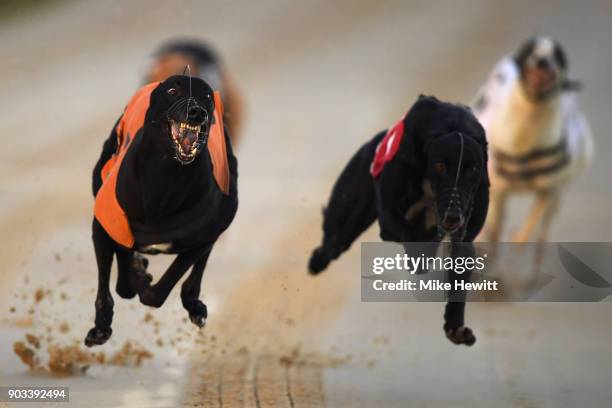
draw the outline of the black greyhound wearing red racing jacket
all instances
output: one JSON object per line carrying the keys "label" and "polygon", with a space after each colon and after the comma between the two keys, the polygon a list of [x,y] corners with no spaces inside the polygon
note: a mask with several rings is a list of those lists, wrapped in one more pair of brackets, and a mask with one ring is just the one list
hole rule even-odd
{"label": "black greyhound wearing red racing jacket", "polygon": [[[353,241],[378,218],[381,236],[384,241],[409,242],[441,241],[447,235],[454,242],[468,242],[452,246],[452,256],[474,256],[474,248],[471,243],[481,230],[487,213],[489,185],[487,170],[487,147],[484,129],[466,106],[442,102],[434,97],[420,96],[407,114],[394,128],[380,133],[360,148],[347,165],[336,182],[329,202],[324,211],[323,244],[314,250],[309,263],[309,269],[312,274],[319,274],[333,260],[350,247]],[[454,293],[446,307],[444,329],[447,336],[453,343],[471,345],[476,341],[471,329],[464,326],[465,293]],[[470,270],[462,274],[451,273],[450,278],[454,280],[470,280]]]}

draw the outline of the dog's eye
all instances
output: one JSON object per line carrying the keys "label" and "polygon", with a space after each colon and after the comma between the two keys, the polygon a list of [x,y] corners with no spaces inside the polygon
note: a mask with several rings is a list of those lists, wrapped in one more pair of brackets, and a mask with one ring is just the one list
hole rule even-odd
{"label": "dog's eye", "polygon": [[171,88],[167,90],[167,94],[171,96],[172,96],[176,95],[177,91],[175,88]]}
{"label": "dog's eye", "polygon": [[467,164],[465,167],[465,171],[467,174],[476,173],[478,169],[476,165],[471,164]]}
{"label": "dog's eye", "polygon": [[444,163],[442,162],[436,162],[434,165],[434,171],[439,174],[445,174],[446,172],[446,167]]}

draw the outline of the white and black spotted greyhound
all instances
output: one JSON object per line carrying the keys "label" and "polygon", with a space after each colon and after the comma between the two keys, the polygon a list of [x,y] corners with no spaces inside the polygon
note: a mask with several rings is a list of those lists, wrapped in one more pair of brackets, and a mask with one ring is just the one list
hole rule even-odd
{"label": "white and black spotted greyhound", "polygon": [[[552,219],[559,207],[561,193],[571,180],[584,171],[591,159],[593,149],[588,122],[578,107],[574,91],[579,88],[579,83],[567,79],[567,59],[559,43],[549,38],[539,37],[528,40],[522,45],[514,56],[507,56],[501,59],[478,94],[473,105],[474,112],[487,132],[490,152],[491,203],[483,237],[492,242],[499,241],[508,196],[514,193],[525,192],[535,194],[535,202],[527,218],[511,239],[516,242],[546,241]],[[542,251],[538,251],[538,261]]]}

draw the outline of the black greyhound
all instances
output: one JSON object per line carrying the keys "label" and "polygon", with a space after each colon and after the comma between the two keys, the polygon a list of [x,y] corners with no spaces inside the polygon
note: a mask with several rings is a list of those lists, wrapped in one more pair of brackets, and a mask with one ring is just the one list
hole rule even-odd
{"label": "black greyhound", "polygon": [[[377,218],[380,226],[380,237],[385,241],[408,242],[439,242],[447,236],[455,243],[466,242],[470,244],[455,244],[452,248],[452,256],[474,256],[474,248],[471,243],[483,227],[488,207],[489,182],[487,170],[487,148],[485,132],[468,107],[439,101],[436,97],[420,96],[404,118],[392,129],[380,133],[360,148],[344,169],[336,182],[324,214],[322,245],[314,250],[309,263],[309,269],[312,274],[318,274],[349,247]],[[471,329],[464,326],[465,293],[453,293],[446,307],[444,329],[447,336],[453,343],[471,345],[476,341]],[[452,280],[470,280],[470,270],[460,275],[453,272],[449,275]]]}
{"label": "black greyhound", "polygon": [[[112,334],[113,301],[109,287],[111,266],[115,255],[118,266],[117,294],[124,298],[132,298],[137,294],[143,304],[159,308],[179,280],[191,266],[191,273],[182,285],[181,300],[192,322],[200,327],[204,325],[207,314],[206,306],[199,299],[202,276],[214,243],[232,221],[237,210],[237,162],[233,154],[230,141],[222,121],[222,105],[217,94],[201,79],[178,75],[161,82],[147,85],[134,96],[104,144],[101,156],[93,171],[93,193],[96,198],[95,215],[93,222],[93,239],[99,275],[98,290],[95,305],[95,325],[86,336],[85,345],[90,346],[104,344]],[[178,255],[157,283],[151,285],[152,277],[146,271],[148,262],[140,253],[162,253]]]}

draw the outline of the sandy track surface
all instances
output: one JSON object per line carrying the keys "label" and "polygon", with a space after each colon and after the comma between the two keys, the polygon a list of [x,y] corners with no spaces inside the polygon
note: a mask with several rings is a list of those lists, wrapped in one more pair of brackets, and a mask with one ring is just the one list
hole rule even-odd
{"label": "sandy track surface", "polygon": [[[612,152],[612,142],[606,137],[612,53],[584,45],[610,40],[607,18],[612,10],[608,2],[594,2],[588,7],[576,4],[471,1],[459,7],[456,2],[288,2],[173,5],[155,0],[144,11],[141,3],[67,3],[11,21],[0,27],[3,83],[0,94],[7,103],[0,113],[0,129],[11,145],[0,152],[0,276],[2,287],[0,301],[0,384],[68,384],[71,388],[71,403],[76,406],[345,406],[491,406],[550,407],[583,405],[602,406],[612,397],[607,382],[612,369],[609,346],[612,337],[610,305],[469,305],[468,318],[480,341],[471,349],[453,347],[442,337],[440,304],[362,304],[359,299],[359,252],[356,247],[315,280],[305,274],[308,252],[320,238],[320,209],[339,170],[361,142],[402,115],[420,92],[467,102],[499,55],[533,32],[550,32],[568,46],[572,70],[587,83],[582,97],[597,137],[598,151]],[[89,236],[91,205],[89,173],[107,133],[136,85],[148,52],[169,35],[201,35],[219,45],[246,99],[248,117],[244,141],[239,148],[241,201],[238,218],[213,252],[202,288],[210,314],[208,327],[199,332],[188,323],[175,293],[159,311],[116,298],[114,336],[103,349],[110,356],[128,340],[137,341],[155,355],[140,367],[92,366],[85,375],[63,378],[29,374],[13,353],[12,344],[26,333],[51,333],[57,345],[80,341],[92,323],[96,271]],[[612,203],[608,161],[598,155],[591,172],[571,189],[553,233],[557,240],[611,240],[607,211]],[[155,258],[151,269],[157,278],[169,261]],[[527,203],[519,199],[510,225],[515,225]],[[39,287],[51,292],[37,303],[34,293]],[[70,324],[68,333],[58,333],[63,322]],[[364,239],[377,240],[373,229]]]}

